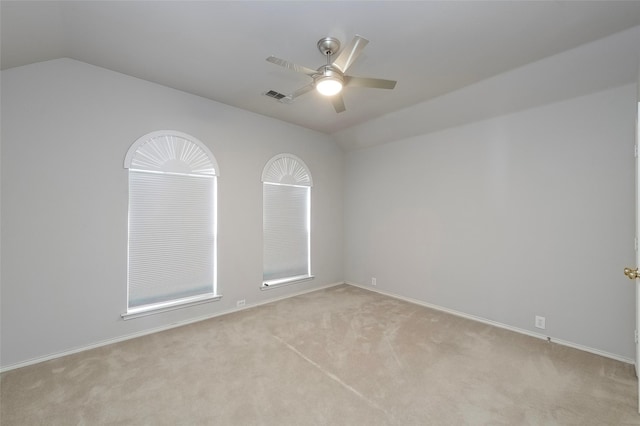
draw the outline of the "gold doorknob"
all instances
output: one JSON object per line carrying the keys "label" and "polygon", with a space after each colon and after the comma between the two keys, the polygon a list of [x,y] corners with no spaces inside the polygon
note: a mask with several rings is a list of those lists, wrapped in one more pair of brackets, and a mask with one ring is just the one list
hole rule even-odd
{"label": "gold doorknob", "polygon": [[624,269],[624,273],[629,279],[633,279],[632,280],[640,277],[640,273],[638,270],[638,268],[634,269],[626,268]]}

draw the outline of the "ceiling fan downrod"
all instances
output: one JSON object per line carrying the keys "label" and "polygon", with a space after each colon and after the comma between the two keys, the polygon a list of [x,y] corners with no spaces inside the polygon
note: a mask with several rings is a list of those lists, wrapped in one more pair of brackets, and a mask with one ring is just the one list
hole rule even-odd
{"label": "ceiling fan downrod", "polygon": [[318,71],[321,71],[321,75],[316,76],[314,79],[314,84],[317,91],[324,96],[332,96],[338,94],[342,90],[344,82],[343,75],[336,69],[332,66],[330,58],[334,54],[340,49],[340,42],[336,38],[330,37],[326,37],[319,40],[317,44],[319,50],[327,59],[326,65],[319,68]]}

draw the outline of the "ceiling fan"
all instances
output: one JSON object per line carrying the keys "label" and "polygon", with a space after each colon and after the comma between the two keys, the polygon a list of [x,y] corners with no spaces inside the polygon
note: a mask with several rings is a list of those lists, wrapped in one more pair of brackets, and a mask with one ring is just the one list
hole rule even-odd
{"label": "ceiling fan", "polygon": [[363,87],[385,89],[394,89],[396,81],[373,78],[352,76],[344,74],[359,56],[369,41],[363,37],[356,35],[353,39],[331,63],[331,57],[340,50],[340,43],[338,39],[331,37],[325,37],[319,40],[317,44],[318,49],[327,59],[326,65],[322,65],[316,70],[295,64],[286,60],[271,56],[266,59],[267,61],[310,76],[313,81],[297,90],[287,97],[292,100],[315,89],[320,93],[330,98],[336,112],[340,113],[346,110],[341,92],[344,87]]}

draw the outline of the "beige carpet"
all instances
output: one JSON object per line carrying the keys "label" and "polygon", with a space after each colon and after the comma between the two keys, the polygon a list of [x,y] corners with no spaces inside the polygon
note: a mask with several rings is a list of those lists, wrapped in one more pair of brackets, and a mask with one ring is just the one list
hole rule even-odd
{"label": "beige carpet", "polygon": [[346,285],[342,285],[137,339],[7,372],[1,375],[1,425],[425,425],[609,425],[640,424],[636,409],[637,387],[633,366],[439,312]]}

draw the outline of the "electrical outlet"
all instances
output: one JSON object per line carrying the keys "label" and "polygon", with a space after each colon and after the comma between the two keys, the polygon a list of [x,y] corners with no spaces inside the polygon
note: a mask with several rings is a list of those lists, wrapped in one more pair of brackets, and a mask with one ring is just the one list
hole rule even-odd
{"label": "electrical outlet", "polygon": [[376,286],[377,285],[376,278],[371,278],[371,284],[372,286]]}
{"label": "electrical outlet", "polygon": [[239,300],[236,302],[236,306],[238,307],[242,307],[245,306],[245,299],[241,299],[243,300]]}
{"label": "electrical outlet", "polygon": [[546,321],[545,317],[539,316],[535,316],[535,326],[536,328],[545,329],[546,323],[545,325]]}

